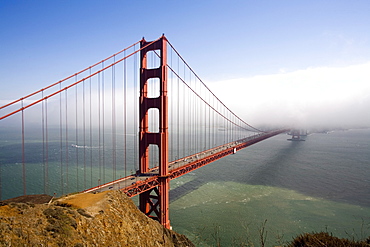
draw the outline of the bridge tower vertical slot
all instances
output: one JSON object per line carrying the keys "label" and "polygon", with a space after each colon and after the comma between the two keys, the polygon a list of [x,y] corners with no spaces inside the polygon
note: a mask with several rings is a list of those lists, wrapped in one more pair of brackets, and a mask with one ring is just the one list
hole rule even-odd
{"label": "bridge tower vertical slot", "polygon": [[[161,224],[167,228],[170,228],[169,213],[169,185],[168,156],[168,108],[167,85],[167,39],[163,36],[155,42],[148,42],[143,39],[141,42],[141,47],[140,90],[139,115],[140,126],[139,141],[139,174],[144,174],[149,173],[150,169],[149,145],[157,145],[159,154],[159,187],[139,195],[139,206],[141,211],[153,218],[158,219]],[[158,109],[158,118],[159,128],[158,132],[150,132],[149,125],[149,109]],[[153,68],[148,66],[148,52],[152,53],[157,50],[160,62],[159,67]],[[154,95],[149,90],[148,81],[156,80],[157,77],[159,81],[159,97],[149,97]],[[153,203],[153,198],[152,191],[158,195],[157,199],[157,203]]]}

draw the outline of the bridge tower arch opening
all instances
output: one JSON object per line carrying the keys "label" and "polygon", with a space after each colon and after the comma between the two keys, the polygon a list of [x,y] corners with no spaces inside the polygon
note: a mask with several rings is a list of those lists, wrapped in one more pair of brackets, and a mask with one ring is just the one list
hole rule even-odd
{"label": "bridge tower arch opening", "polygon": [[[143,39],[140,44],[141,45],[140,62],[140,85],[139,120],[140,124],[139,135],[139,174],[148,174],[151,166],[150,161],[149,145],[154,145],[158,146],[159,186],[149,190],[139,195],[139,209],[148,216],[157,220],[166,228],[170,228],[169,213],[169,183],[170,181],[168,167],[168,108],[167,85],[167,40],[164,35],[155,42],[148,42]],[[158,118],[159,128],[158,132],[151,132],[149,128],[149,109],[158,109]],[[156,51],[160,61],[158,67],[149,67],[148,58],[148,54]],[[159,80],[159,93],[158,97],[150,97],[154,94],[149,91],[148,84],[153,80]]]}

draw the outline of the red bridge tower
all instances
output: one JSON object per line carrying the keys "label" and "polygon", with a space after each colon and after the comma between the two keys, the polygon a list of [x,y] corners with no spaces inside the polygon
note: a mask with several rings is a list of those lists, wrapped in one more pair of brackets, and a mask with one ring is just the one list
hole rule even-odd
{"label": "red bridge tower", "polygon": [[[144,174],[149,172],[149,145],[157,145],[159,154],[159,186],[140,194],[139,203],[140,210],[148,216],[157,220],[166,228],[170,228],[169,213],[169,185],[168,156],[168,108],[167,85],[167,40],[164,35],[155,42],[147,42],[143,39],[141,42],[141,47],[140,90],[140,104],[139,108],[140,124],[139,149],[139,173]],[[157,132],[150,132],[148,128],[148,110],[155,107],[159,112],[159,128]],[[160,93],[158,97],[152,98],[148,98],[148,80],[152,78],[158,78]],[[155,51],[159,54],[160,60],[160,66],[157,68],[152,68],[148,69],[147,62],[147,53],[150,51]]]}

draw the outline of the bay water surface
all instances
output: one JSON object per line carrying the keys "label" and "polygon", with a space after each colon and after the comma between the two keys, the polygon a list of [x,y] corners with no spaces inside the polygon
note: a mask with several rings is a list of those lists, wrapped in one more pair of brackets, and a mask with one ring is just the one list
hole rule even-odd
{"label": "bay water surface", "polygon": [[[310,232],[326,231],[340,237],[363,239],[370,235],[370,129],[355,129],[344,131],[335,131],[325,134],[314,133],[307,136],[306,141],[287,141],[289,136],[282,134],[258,143],[179,178],[171,181],[170,202],[170,220],[174,230],[187,236],[198,246],[261,246],[261,237],[267,242],[265,246],[282,245],[301,233]],[[75,132],[70,130],[71,137],[64,141],[57,135],[53,139],[51,129],[47,149],[37,133],[25,140],[27,164],[25,168],[27,194],[49,193],[59,195],[78,191],[131,174],[137,169],[137,152],[134,148],[137,135],[127,135],[127,156],[123,157],[120,153],[123,148],[122,143],[117,143],[117,157],[112,158],[112,147],[91,141],[81,143],[82,137],[74,137]],[[19,132],[2,129],[0,141],[0,172],[1,198],[6,199],[22,194],[22,156]],[[110,137],[106,134],[107,144],[111,143]],[[47,164],[43,161],[47,154]],[[117,140],[124,139],[120,135]]]}
{"label": "bay water surface", "polygon": [[340,237],[355,239],[363,239],[370,235],[370,129],[358,129],[345,131],[335,131],[325,134],[314,133],[306,137],[306,141],[287,141],[288,135],[279,135],[249,147],[171,182],[171,197],[170,212],[173,229],[188,236],[198,246],[246,246],[261,246],[261,234],[266,242],[266,246],[282,245],[301,233],[326,231]]}

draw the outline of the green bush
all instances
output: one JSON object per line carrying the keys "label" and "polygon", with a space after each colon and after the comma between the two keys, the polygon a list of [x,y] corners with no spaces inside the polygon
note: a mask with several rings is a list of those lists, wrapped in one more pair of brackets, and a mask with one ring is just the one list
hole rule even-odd
{"label": "green bush", "polygon": [[294,239],[289,245],[288,243],[288,247],[314,247],[318,246],[327,247],[370,247],[370,237],[365,241],[354,241],[346,239],[342,239],[334,236],[326,232],[321,232],[317,233],[306,233],[302,234]]}

